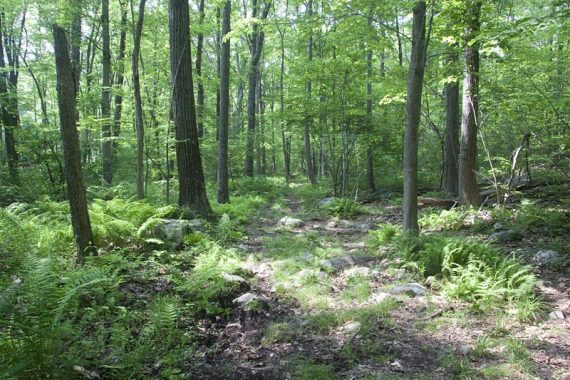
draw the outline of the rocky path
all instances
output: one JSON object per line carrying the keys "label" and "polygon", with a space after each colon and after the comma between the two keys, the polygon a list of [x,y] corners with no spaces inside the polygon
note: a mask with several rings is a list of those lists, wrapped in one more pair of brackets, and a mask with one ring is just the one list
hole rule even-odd
{"label": "rocky path", "polygon": [[[279,220],[260,218],[248,227],[247,239],[239,243],[238,249],[254,258],[244,269],[249,275],[232,279],[242,284],[241,295],[234,300],[235,312],[228,318],[221,318],[204,329],[209,337],[203,357],[197,358],[196,372],[201,378],[224,379],[377,379],[521,378],[570,379],[570,324],[564,313],[533,325],[520,323],[486,314],[475,314],[465,304],[447,299],[426,284],[420,284],[394,259],[387,259],[384,248],[373,249],[368,246],[368,231],[383,223],[398,223],[400,214],[398,208],[384,208],[382,214],[370,214],[350,220],[329,217],[314,218],[301,214],[298,201],[289,200],[290,211]],[[554,310],[568,310],[567,282],[564,278],[554,276],[541,283],[542,291],[549,301],[548,306]]]}

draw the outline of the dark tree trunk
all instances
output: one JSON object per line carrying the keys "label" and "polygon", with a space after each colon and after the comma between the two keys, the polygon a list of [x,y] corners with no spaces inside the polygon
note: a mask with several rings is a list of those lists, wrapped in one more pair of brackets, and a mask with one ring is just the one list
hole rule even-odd
{"label": "dark tree trunk", "polygon": [[179,176],[179,196],[178,203],[180,207],[187,207],[199,214],[207,216],[212,213],[207,196],[201,158],[196,120],[196,113],[194,100],[191,57],[189,27],[189,6],[187,0],[169,0],[169,25],[172,92],[172,116],[174,121],[176,140],[177,167]]}
{"label": "dark tree trunk", "polygon": [[102,148],[103,170],[103,179],[108,184],[112,184],[112,149],[111,132],[110,115],[111,93],[110,89],[111,81],[111,59],[110,42],[109,19],[109,0],[102,0],[102,43],[103,55],[102,88],[101,111],[103,120],[102,131]]}
{"label": "dark tree trunk", "polygon": [[199,20],[200,30],[197,36],[196,61],[197,93],[197,122],[198,134],[200,138],[203,137],[204,131],[204,112],[205,98],[203,82],[202,71],[203,54],[204,36],[203,27],[205,16],[205,0],[199,0]]}
{"label": "dark tree trunk", "polygon": [[[81,45],[82,31],[81,27],[82,19],[82,0],[74,0],[72,10],[73,16],[71,27],[71,60],[75,76],[75,87],[76,96],[78,96],[79,92],[81,73]],[[79,121],[79,113],[76,109],[77,114],[76,116]]]}
{"label": "dark tree trunk", "polygon": [[[459,86],[458,82],[453,82],[445,84],[446,114],[446,126],[444,151],[443,190],[450,194],[458,195],[458,167],[459,145]],[[457,61],[457,56],[454,56],[452,60],[453,62]]]}
{"label": "dark tree trunk", "polygon": [[229,188],[228,183],[229,179],[228,168],[228,146],[229,118],[230,66],[230,40],[226,36],[230,33],[231,11],[231,0],[227,0],[223,9],[222,34],[223,39],[220,58],[220,114],[218,131],[219,131],[218,155],[217,176],[217,202],[221,204],[229,203]]}
{"label": "dark tree trunk", "polygon": [[143,199],[145,195],[144,194],[144,132],[143,113],[140,82],[139,77],[139,67],[140,49],[146,0],[140,0],[139,7],[138,19],[134,36],[132,59],[133,85],[135,108],[135,126],[137,139],[136,168],[136,179],[137,199]]}
{"label": "dark tree trunk", "polygon": [[480,24],[481,0],[468,0],[467,23],[465,35],[465,46],[464,50],[465,66],[463,89],[463,105],[461,129],[461,137],[459,167],[459,199],[461,203],[476,206],[480,205],[480,194],[477,185],[476,173],[477,167],[477,139],[479,100],[478,90],[479,76],[479,44],[476,40],[479,34]]}
{"label": "dark tree trunk", "polygon": [[[13,33],[8,33],[3,30],[4,14],[0,12],[0,110],[4,132],[4,141],[8,164],[8,169],[12,182],[16,184],[19,183],[19,177],[18,168],[19,156],[16,149],[16,140],[15,131],[20,127],[20,120],[18,104],[18,98],[19,54],[21,35],[17,40]],[[25,17],[25,12],[21,18],[20,35],[24,29]],[[4,49],[5,47],[7,62],[4,58]]]}
{"label": "dark tree trunk", "polygon": [[113,120],[113,137],[116,139],[113,145],[115,152],[118,146],[117,139],[120,135],[121,129],[122,105],[123,98],[122,89],[124,83],[125,55],[126,45],[127,23],[127,4],[123,1],[120,2],[121,10],[121,26],[118,57],[117,57],[118,69],[116,73],[116,78],[115,82],[116,86],[116,93],[114,97],[114,104],[115,104]]}
{"label": "dark tree trunk", "polygon": [[[279,89],[280,93],[279,97],[280,107],[280,121],[282,142],[282,146],[284,162],[284,178],[287,185],[289,184],[290,178],[291,147],[291,140],[287,133],[287,130],[285,116],[284,87],[285,56],[285,51],[284,38],[285,32],[278,24],[276,24],[280,37],[280,45],[281,49],[280,60],[280,77]],[[285,18],[288,14],[288,0],[286,3]]]}
{"label": "dark tree trunk", "polygon": [[417,214],[417,186],[418,154],[418,135],[421,113],[421,102],[425,64],[426,46],[426,4],[423,0],[416,3],[413,10],[412,50],[408,78],[408,88],[406,116],[406,124],[404,142],[404,193],[403,206],[404,230],[411,233],[417,234],[419,230]]}
{"label": "dark tree trunk", "polygon": [[[312,116],[310,107],[312,94],[312,82],[310,78],[306,85],[308,102],[307,106],[308,108],[304,128],[304,143],[305,159],[307,166],[307,177],[312,185],[316,185],[317,183],[313,162],[311,155],[311,146],[310,131],[312,124]],[[307,16],[309,20],[309,28],[310,28],[307,46],[307,52],[309,67],[310,67],[313,57],[313,37],[312,26],[313,4],[313,0],[309,0],[307,7]]]}
{"label": "dark tree trunk", "polygon": [[64,158],[68,197],[70,205],[72,223],[77,251],[77,263],[81,264],[86,255],[94,255],[98,253],[94,247],[93,236],[89,216],[85,189],[81,165],[81,155],[79,145],[79,137],[76,125],[76,108],[74,70],[70,58],[67,39],[64,29],[54,25],[53,30],[57,78],[57,88],[61,134],[63,143]]}
{"label": "dark tree trunk", "polygon": [[[250,44],[250,61],[248,77],[248,117],[246,143],[245,167],[244,172],[245,176],[254,177],[254,154],[255,136],[256,114],[256,87],[259,70],[258,66],[264,42],[264,33],[261,27],[256,23],[253,27]],[[271,5],[271,1],[266,1],[260,19],[265,20],[269,12]],[[252,0],[252,17],[257,18],[259,9],[258,0]]]}

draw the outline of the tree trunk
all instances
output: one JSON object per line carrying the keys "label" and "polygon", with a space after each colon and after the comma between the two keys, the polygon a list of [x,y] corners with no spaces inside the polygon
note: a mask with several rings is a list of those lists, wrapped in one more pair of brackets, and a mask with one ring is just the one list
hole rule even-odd
{"label": "tree trunk", "polygon": [[479,75],[479,44],[476,39],[479,33],[480,25],[481,0],[468,0],[467,18],[468,18],[465,35],[465,46],[464,50],[465,66],[463,89],[463,105],[461,129],[461,137],[459,167],[459,199],[461,203],[479,207],[481,200],[477,185],[476,173],[477,165],[477,137],[479,101],[478,91]]}
{"label": "tree trunk", "polygon": [[[446,124],[444,154],[444,169],[443,186],[444,192],[458,196],[458,166],[459,144],[459,82],[453,82],[445,84],[446,114]],[[453,56],[452,62],[457,61],[457,56]]]}
{"label": "tree trunk", "polygon": [[[0,110],[4,131],[4,141],[8,164],[8,170],[12,181],[15,185],[19,183],[19,177],[18,168],[19,156],[16,149],[16,140],[15,131],[20,127],[20,120],[18,104],[18,90],[19,48],[20,42],[16,40],[12,34],[3,33],[3,12],[0,16]],[[21,22],[20,33],[23,31],[25,19],[25,13],[23,13]],[[4,48],[6,49],[7,65],[4,56]]]}
{"label": "tree trunk", "polygon": [[81,165],[81,155],[79,145],[79,137],[76,125],[76,106],[74,73],[70,58],[67,39],[64,29],[55,25],[53,27],[55,59],[56,59],[57,88],[61,134],[63,143],[64,158],[68,197],[70,205],[72,223],[77,251],[77,263],[81,265],[86,255],[97,255],[93,242],[93,236],[88,212],[86,194]]}
{"label": "tree trunk", "polygon": [[418,154],[418,135],[421,113],[421,101],[423,86],[425,64],[426,46],[426,2],[420,1],[416,3],[413,9],[412,51],[408,77],[408,88],[406,116],[406,124],[404,142],[404,194],[403,205],[404,231],[416,234],[419,232],[417,213],[417,186]]}
{"label": "tree trunk", "polygon": [[102,39],[103,59],[102,84],[101,115],[103,120],[102,131],[102,147],[103,169],[103,179],[108,184],[112,183],[112,148],[111,133],[110,114],[111,92],[110,90],[111,68],[110,35],[109,26],[109,0],[102,0]]}
{"label": "tree trunk", "polygon": [[[244,174],[249,177],[254,177],[254,155],[256,114],[256,87],[259,70],[258,66],[264,42],[264,33],[261,27],[256,23],[253,27],[250,46],[250,61],[248,77],[248,117],[246,143],[246,150]],[[269,12],[271,5],[271,1],[264,3],[264,8],[261,15],[260,20],[265,20]],[[252,17],[257,19],[259,6],[257,0],[252,0]]]}
{"label": "tree trunk", "polygon": [[137,199],[143,199],[145,195],[144,192],[144,132],[143,113],[140,82],[139,77],[139,67],[140,49],[146,0],[140,0],[138,18],[134,35],[132,58],[133,85],[135,108],[135,125],[137,141],[136,164],[136,179]]}
{"label": "tree trunk", "polygon": [[203,82],[202,71],[204,36],[203,28],[205,16],[205,0],[199,0],[199,22],[200,30],[197,37],[196,59],[196,63],[197,91],[197,122],[198,134],[200,138],[203,137],[204,131],[204,112],[205,98]]}
{"label": "tree trunk", "polygon": [[[284,178],[287,185],[289,184],[290,178],[291,147],[291,139],[287,134],[287,130],[285,117],[284,86],[285,56],[285,50],[284,39],[285,31],[280,28],[279,23],[277,23],[276,26],[280,36],[280,45],[281,49],[280,60],[280,71],[279,82],[280,80],[279,89],[280,93],[279,97],[280,107],[280,121],[282,142],[282,146],[284,162]],[[286,3],[285,17],[288,17],[288,0]]]}
{"label": "tree trunk", "polygon": [[217,177],[217,202],[221,204],[229,203],[228,168],[228,140],[229,126],[230,74],[230,39],[227,37],[230,32],[231,12],[231,0],[226,0],[223,10],[222,33],[222,43],[220,59],[220,104],[219,133],[218,154]]}
{"label": "tree trunk", "polygon": [[[317,183],[313,162],[311,155],[311,148],[310,131],[312,124],[311,104],[312,90],[312,82],[310,78],[306,83],[307,95],[307,103],[306,107],[308,107],[304,128],[304,143],[305,159],[307,166],[307,177],[312,185],[316,185]],[[307,16],[309,20],[309,29],[310,27],[307,46],[307,52],[309,67],[311,67],[313,56],[313,37],[312,26],[313,4],[313,0],[309,0],[307,8]]]}
{"label": "tree trunk", "polygon": [[114,99],[115,109],[114,107],[113,126],[113,136],[115,140],[113,147],[116,152],[117,145],[117,139],[120,135],[121,128],[122,106],[123,95],[122,94],[122,88],[124,83],[125,57],[126,44],[127,24],[127,4],[123,1],[120,2],[121,10],[121,26],[118,56],[117,57],[118,69],[116,73],[116,93]]}
{"label": "tree trunk", "polygon": [[[372,91],[372,68],[373,54],[372,49],[368,46],[367,59],[367,106],[368,128],[369,140],[372,136],[372,131],[374,123],[373,114]],[[367,187],[369,191],[375,191],[374,168],[374,153],[372,141],[368,141],[367,153]],[[368,23],[369,27],[372,27],[372,9],[370,12],[370,17]]]}
{"label": "tree trunk", "polygon": [[169,32],[172,91],[172,115],[175,127],[177,166],[179,177],[179,196],[178,203],[180,207],[187,207],[199,214],[206,216],[212,214],[206,191],[199,144],[193,86],[189,26],[189,6],[187,0],[169,0]]}

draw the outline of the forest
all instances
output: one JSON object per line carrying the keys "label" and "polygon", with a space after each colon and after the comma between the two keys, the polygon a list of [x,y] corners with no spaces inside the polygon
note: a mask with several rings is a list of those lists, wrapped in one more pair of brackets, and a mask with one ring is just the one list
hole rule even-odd
{"label": "forest", "polygon": [[0,0],[0,379],[309,379],[570,379],[570,0]]}

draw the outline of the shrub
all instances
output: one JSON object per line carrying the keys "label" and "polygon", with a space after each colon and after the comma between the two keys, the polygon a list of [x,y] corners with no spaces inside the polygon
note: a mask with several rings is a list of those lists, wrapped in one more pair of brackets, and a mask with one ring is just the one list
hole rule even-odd
{"label": "shrub", "polygon": [[327,214],[332,215],[339,217],[353,217],[358,215],[367,214],[367,209],[363,206],[356,202],[350,199],[346,198],[336,198],[326,205],[321,207]]}

